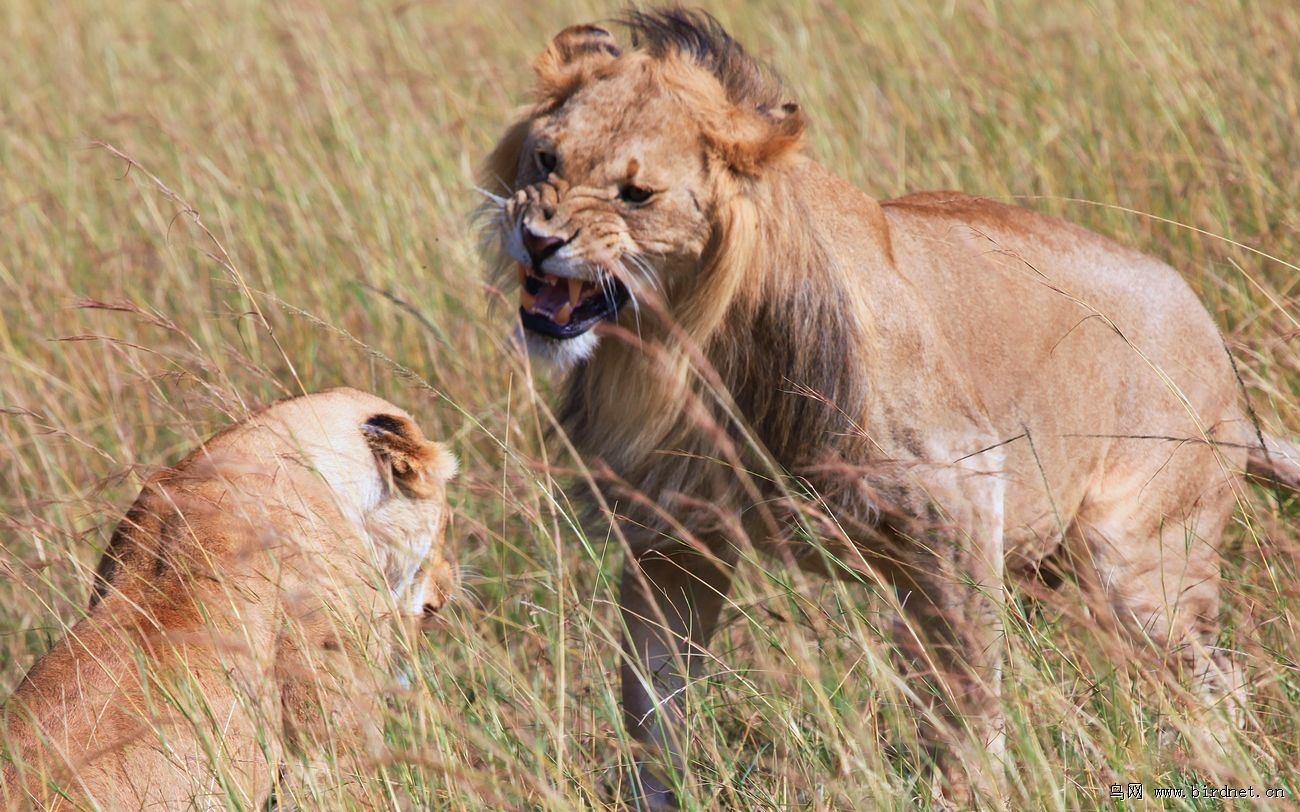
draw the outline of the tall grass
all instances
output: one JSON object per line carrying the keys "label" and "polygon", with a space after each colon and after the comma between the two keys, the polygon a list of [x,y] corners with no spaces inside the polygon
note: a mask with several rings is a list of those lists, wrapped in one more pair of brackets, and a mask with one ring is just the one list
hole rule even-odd
{"label": "tall grass", "polygon": [[[530,86],[529,60],[565,24],[615,15],[619,7],[584,3],[347,3],[319,0],[91,4],[9,0],[0,12],[0,240],[0,691],[9,692],[35,658],[84,613],[95,558],[145,476],[257,402],[341,382],[371,390],[406,407],[462,457],[455,530],[471,593],[416,650],[413,685],[394,701],[375,796],[424,809],[597,808],[634,753],[618,719],[616,579],[622,551],[605,528],[579,526],[580,462],[541,441],[552,384],[531,372],[508,340],[512,307],[482,282],[472,226],[473,170]],[[961,188],[1061,215],[1167,259],[1181,269],[1222,326],[1261,424],[1278,433],[1300,434],[1300,6],[1282,2],[1056,2],[840,3],[719,0],[707,7],[782,73],[812,120],[810,150],[868,192],[883,197],[926,188]],[[1228,637],[1253,680],[1247,727],[1220,752],[1186,735],[1182,746],[1158,748],[1159,717],[1194,730],[1200,723],[1156,672],[1090,629],[1090,619],[1067,598],[1038,606],[1020,595],[1010,608],[1007,707],[1015,808],[1109,808],[1111,784],[1185,788],[1214,783],[1300,791],[1300,513],[1295,502],[1260,489],[1239,512],[1225,556]],[[906,706],[881,638],[888,619],[868,587],[806,579],[760,560],[745,563],[709,680],[692,689],[693,808],[911,809],[927,795],[899,738]],[[1221,802],[1187,798],[1171,808],[1218,809]]]}

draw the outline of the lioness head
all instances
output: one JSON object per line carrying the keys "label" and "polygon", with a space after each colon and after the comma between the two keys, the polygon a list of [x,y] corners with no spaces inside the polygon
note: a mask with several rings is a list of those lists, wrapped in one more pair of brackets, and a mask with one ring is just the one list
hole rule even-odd
{"label": "lioness head", "polygon": [[[446,490],[457,469],[456,457],[443,445],[427,439],[410,415],[392,404],[366,392],[341,387],[276,402],[220,433],[180,463],[153,478],[118,529],[98,568],[91,610],[112,591],[124,592],[138,602],[137,590],[155,576],[151,562],[160,547],[183,545],[195,554],[168,553],[172,560],[197,558],[189,567],[212,555],[211,542],[197,530],[174,541],[168,534],[174,523],[204,527],[208,536],[230,539],[254,534],[258,550],[272,539],[285,550],[322,562],[341,552],[350,565],[356,561],[352,542],[360,539],[391,594],[394,609],[408,617],[430,616],[442,607],[458,585],[454,551],[446,537],[450,516]],[[306,513],[295,507],[301,502],[314,506]],[[204,500],[186,496],[193,493],[209,494]],[[221,504],[221,511],[210,511],[209,503]],[[335,562],[324,568],[337,571]]]}
{"label": "lioness head", "polygon": [[457,574],[453,552],[446,539],[450,513],[447,507],[446,485],[457,469],[456,459],[442,445],[426,440],[415,422],[403,414],[384,413],[370,416],[360,427],[375,457],[383,488],[389,495],[366,516],[365,525],[370,535],[385,543],[379,553],[386,578],[401,611],[410,616],[421,615],[427,618],[443,607],[457,586]]}
{"label": "lioness head", "polygon": [[573,26],[562,31],[536,60],[537,100],[527,116],[512,126],[486,163],[481,184],[493,197],[488,209],[497,224],[498,275],[519,283],[520,317],[531,350],[566,366],[587,358],[596,348],[602,325],[618,322],[640,328],[647,305],[678,323],[704,332],[737,294],[734,275],[711,273],[745,225],[733,202],[745,196],[749,181],[797,150],[804,124],[796,106],[784,101],[780,84],[712,19],[703,13],[668,10],[630,14],[631,49],[622,49],[608,30],[594,25]]}

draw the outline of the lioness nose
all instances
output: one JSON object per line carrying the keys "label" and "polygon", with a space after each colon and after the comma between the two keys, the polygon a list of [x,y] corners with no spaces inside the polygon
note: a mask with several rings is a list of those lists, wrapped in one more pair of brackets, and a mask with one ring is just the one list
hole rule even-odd
{"label": "lioness nose", "polygon": [[539,235],[526,226],[523,226],[521,236],[523,245],[532,263],[533,269],[539,269],[543,261],[555,253],[567,242],[559,237]]}

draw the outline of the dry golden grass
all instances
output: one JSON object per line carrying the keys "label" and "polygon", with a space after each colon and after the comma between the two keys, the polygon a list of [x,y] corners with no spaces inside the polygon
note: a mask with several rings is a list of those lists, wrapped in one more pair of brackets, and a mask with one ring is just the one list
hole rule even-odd
{"label": "dry golden grass", "polygon": [[[345,3],[320,0],[90,4],[9,0],[0,18],[0,224],[0,695],[84,612],[96,555],[151,466],[170,461],[256,402],[342,382],[404,405],[462,457],[455,528],[473,592],[418,649],[415,683],[392,707],[389,757],[374,785],[376,803],[456,810],[601,807],[601,783],[630,752],[618,721],[616,576],[622,553],[603,529],[577,527],[578,462],[541,444],[550,384],[532,379],[507,340],[512,309],[483,284],[472,231],[473,171],[528,88],[530,58],[565,24],[616,15],[619,7],[584,3]],[[1300,9],[1293,3],[1067,2],[830,3],[721,0],[707,7],[784,75],[813,122],[809,149],[870,193],[883,197],[925,188],[959,188],[1060,214],[1169,260],[1182,270],[1222,325],[1261,423],[1277,433],[1300,434]],[[1300,508],[1261,490],[1240,513],[1227,556],[1229,638],[1253,678],[1253,715],[1223,753],[1199,744],[1157,749],[1157,715],[1195,726],[1160,675],[1113,665],[1117,644],[1095,638],[1068,600],[1047,609],[1011,606],[1007,697],[1015,809],[1109,809],[1111,783],[1191,789],[1203,783],[1300,791]],[[912,809],[922,791],[908,757],[888,743],[905,707],[880,640],[880,607],[863,587],[812,582],[755,561],[746,564],[711,680],[694,691],[695,808]],[[1187,798],[1171,808],[1216,810],[1220,802]]]}

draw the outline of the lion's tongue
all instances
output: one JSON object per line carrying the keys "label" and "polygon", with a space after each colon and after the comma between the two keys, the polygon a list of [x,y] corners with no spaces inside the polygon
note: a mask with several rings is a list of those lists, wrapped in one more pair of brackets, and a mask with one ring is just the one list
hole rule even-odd
{"label": "lion's tongue", "polygon": [[522,304],[527,311],[544,316],[561,325],[567,325],[571,320],[573,311],[580,300],[583,285],[580,280],[557,279],[555,283],[541,285],[536,294],[530,294],[525,290],[522,294]]}

